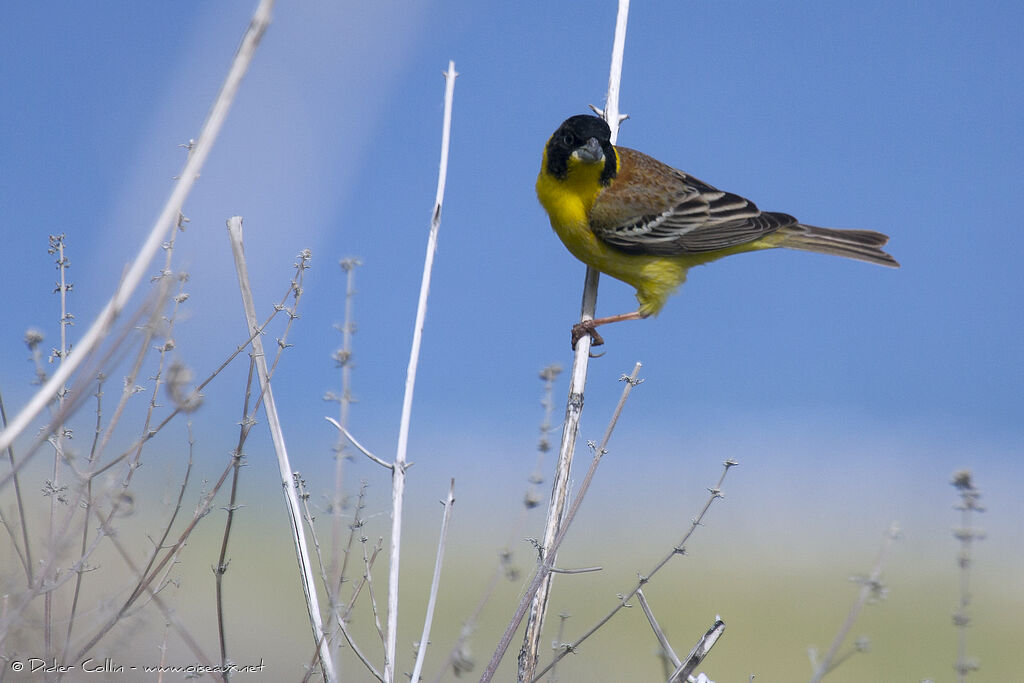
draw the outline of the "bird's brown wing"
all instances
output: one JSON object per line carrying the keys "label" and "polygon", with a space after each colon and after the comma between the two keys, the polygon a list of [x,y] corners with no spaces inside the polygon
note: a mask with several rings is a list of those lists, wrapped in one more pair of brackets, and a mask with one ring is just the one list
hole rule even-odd
{"label": "bird's brown wing", "polygon": [[720,190],[635,150],[616,146],[620,159],[619,172],[608,188],[604,189],[595,201],[590,214],[591,228],[603,242],[627,252],[660,255],[676,255],[706,252],[724,249],[753,241],[797,221],[787,214],[760,211],[753,202],[737,195]]}

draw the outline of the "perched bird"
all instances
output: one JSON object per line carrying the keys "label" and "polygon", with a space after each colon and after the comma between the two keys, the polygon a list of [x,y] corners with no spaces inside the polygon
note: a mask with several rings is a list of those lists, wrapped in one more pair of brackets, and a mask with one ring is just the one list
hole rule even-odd
{"label": "perched bird", "polygon": [[599,271],[636,287],[637,311],[579,323],[573,328],[572,345],[588,333],[596,346],[604,342],[593,328],[612,322],[644,318],[659,313],[669,296],[685,281],[688,269],[732,254],[779,247],[837,255],[892,267],[900,265],[882,249],[889,236],[873,231],[824,228],[802,224],[789,214],[760,211],[752,201],[712,186],[640,152],[611,144],[609,125],[598,116],[578,115],[565,120],[547,142],[536,186],[537,195],[560,239],[575,257]]}

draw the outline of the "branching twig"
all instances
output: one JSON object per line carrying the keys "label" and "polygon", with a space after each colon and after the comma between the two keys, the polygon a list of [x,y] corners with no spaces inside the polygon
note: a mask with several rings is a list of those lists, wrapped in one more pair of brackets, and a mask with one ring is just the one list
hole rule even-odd
{"label": "branching twig", "polygon": [[[227,654],[223,584],[223,577],[227,571],[229,562],[227,558],[228,545],[237,504],[236,502],[241,468],[243,459],[243,447],[253,423],[253,415],[249,410],[255,366],[255,359],[250,359],[241,421],[238,440],[232,455],[232,481],[228,504],[226,508],[227,513],[219,557],[216,564],[213,568],[215,577],[215,596],[219,639],[222,665],[227,664]],[[228,676],[225,672],[224,677],[226,682]]]}
{"label": "branching twig", "polygon": [[227,76],[195,142],[187,161],[168,199],[139,252],[133,259],[113,295],[88,330],[78,342],[74,351],[0,434],[0,452],[11,445],[16,437],[24,431],[75,371],[107,336],[143,278],[151,260],[160,248],[167,234],[176,224],[185,200],[193,187],[219,133],[243,78],[251,62],[261,38],[269,25],[274,0],[261,0],[236,53]]}
{"label": "branching twig", "polygon": [[957,559],[960,570],[959,585],[959,605],[953,616],[953,622],[958,634],[957,658],[955,665],[958,683],[964,683],[968,674],[979,668],[978,660],[967,655],[967,630],[970,620],[968,609],[971,599],[969,588],[970,572],[972,560],[972,548],[974,541],[984,539],[985,533],[973,526],[973,512],[982,513],[986,509],[979,504],[981,493],[974,485],[971,472],[967,470],[955,472],[951,484],[957,489],[960,499],[955,508],[961,511],[961,522],[959,527],[954,530],[954,535],[961,544]]}
{"label": "branching twig", "polygon": [[[253,354],[264,400],[264,408],[278,461],[282,486],[285,497],[293,541],[300,570],[300,576],[314,639],[320,646],[320,666],[326,680],[330,683],[338,681],[332,654],[325,641],[318,596],[303,525],[301,510],[296,490],[293,484],[292,472],[269,378],[269,374],[261,338],[256,335],[252,341]],[[249,331],[254,332],[258,327],[242,241],[242,218],[237,216],[228,220],[228,230]]]}
{"label": "branching twig", "polygon": [[[858,577],[852,579],[862,584],[859,594],[822,661],[816,663],[810,683],[819,683],[825,675],[832,671],[845,657],[837,659],[838,652],[862,609],[869,601],[882,599],[887,591],[881,581],[882,572],[893,544],[900,536],[899,526],[894,521],[886,532],[883,544],[879,552],[870,575],[866,578]],[[858,643],[857,650],[861,650],[862,646]]]}
{"label": "branching twig", "polygon": [[[328,595],[332,625],[339,619],[342,601],[340,591],[344,573],[342,569],[344,563],[341,558],[343,527],[343,516],[345,499],[343,481],[346,443],[339,433],[333,449],[335,473],[334,486],[330,503],[331,523],[331,554],[329,566]],[[356,329],[353,313],[353,304],[356,292],[355,283],[355,270],[362,262],[356,258],[341,259],[339,265],[346,275],[344,319],[340,329],[342,333],[342,347],[335,352],[334,358],[341,370],[341,394],[337,398],[339,405],[338,424],[343,428],[347,428],[350,408],[353,401],[351,390],[352,354],[352,339]],[[330,643],[337,649],[340,645],[337,627],[331,629]]]}
{"label": "branching twig", "polygon": [[[531,605],[536,603],[535,597],[543,584],[550,578],[557,551],[564,539],[569,528],[592,481],[598,465],[606,450],[615,426],[632,388],[642,381],[637,379],[641,364],[637,362],[631,375],[621,377],[625,385],[601,443],[594,448],[594,456],[577,494],[550,546],[543,549],[533,579],[524,593],[517,608],[481,678],[479,683],[488,683],[493,677],[515,633]],[[520,672],[522,672],[522,661],[520,661]]]}
{"label": "branching twig", "polygon": [[730,459],[723,462],[723,470],[718,481],[715,486],[709,489],[709,496],[698,516],[692,520],[689,528],[680,541],[646,574],[641,574],[637,583],[629,592],[624,594],[614,608],[581,636],[560,651],[546,667],[537,673],[533,680],[539,680],[564,657],[577,650],[580,645],[608,622],[622,609],[629,605],[628,601],[662,569],[673,557],[687,553],[685,547],[690,538],[697,528],[703,525],[703,520],[714,501],[724,497],[722,486],[730,469],[739,463]]}
{"label": "branching twig", "polygon": [[367,449],[357,440],[353,437],[349,431],[336,420],[330,417],[324,418],[333,425],[361,452],[374,462],[389,470],[394,470],[394,465],[383,460],[375,455]]}

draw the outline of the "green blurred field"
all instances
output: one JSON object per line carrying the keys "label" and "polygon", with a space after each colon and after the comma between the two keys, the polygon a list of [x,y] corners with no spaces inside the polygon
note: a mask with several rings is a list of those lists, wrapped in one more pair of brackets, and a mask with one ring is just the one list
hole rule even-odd
{"label": "green blurred field", "polygon": [[[702,669],[716,681],[801,681],[809,678],[808,645],[826,650],[859,589],[848,576],[867,571],[873,556],[808,560],[808,552],[749,553],[731,544],[720,525],[699,530],[689,555],[675,558],[644,591],[677,651],[683,656],[719,613],[728,627]],[[229,653],[237,664],[266,664],[264,673],[238,674],[234,680],[300,680],[313,649],[282,515],[273,515],[273,498],[267,508],[242,513],[232,541],[226,585]],[[934,561],[911,557],[897,544],[885,581],[890,593],[886,601],[866,607],[851,636],[870,636],[870,652],[855,655],[825,680],[832,682],[954,680],[955,636],[950,617],[957,597],[953,542],[947,555]],[[556,638],[561,613],[568,614],[563,639],[570,640],[614,606],[617,594],[633,587],[637,571],[645,571],[679,539],[668,520],[659,520],[639,535],[623,536],[619,530],[580,527],[579,536],[563,554],[560,563],[566,567],[602,564],[603,572],[557,577],[545,640]],[[1013,566],[988,560],[988,566],[977,566],[969,651],[982,665],[971,681],[1021,681],[1024,601],[1018,577],[1000,575]],[[494,571],[496,552],[476,524],[463,524],[452,536],[424,678],[432,681],[466,617],[474,608]],[[664,681],[651,631],[638,607],[625,610],[557,668],[560,681]],[[177,580],[161,594],[215,662],[218,658],[212,571],[222,532],[222,512],[193,537],[171,575]],[[409,644],[418,639],[433,562],[435,520],[418,514],[409,520],[402,588],[399,670],[409,672],[414,659]],[[158,664],[165,623],[152,605],[124,620],[92,653],[124,666]],[[106,553],[87,577],[89,607],[79,619],[75,634],[90,633],[127,589],[128,577],[117,558]],[[513,608],[526,575],[517,582],[501,581],[469,645],[478,666],[465,680],[476,680]],[[7,646],[8,657],[26,657],[39,650],[40,611],[36,606]],[[352,628],[361,646],[379,664],[382,650],[366,600],[355,611]],[[167,663],[188,664],[196,659],[172,633],[168,638]],[[347,650],[342,659],[344,682],[373,680]],[[121,538],[129,538],[153,523],[138,517],[123,520]],[[17,581],[11,579],[11,557],[4,556],[5,593],[17,595]],[[383,555],[374,588],[382,609],[386,572]],[[103,673],[107,680],[156,680],[138,673]],[[516,565],[527,570],[531,556],[525,543],[517,549]],[[366,527],[373,541],[387,518],[378,513]],[[59,593],[57,613],[66,613],[68,593]],[[63,680],[101,680],[73,671]],[[9,672],[7,680],[43,680]],[[512,680],[508,665],[497,680]],[[516,652],[510,652],[505,665],[513,664]]]}

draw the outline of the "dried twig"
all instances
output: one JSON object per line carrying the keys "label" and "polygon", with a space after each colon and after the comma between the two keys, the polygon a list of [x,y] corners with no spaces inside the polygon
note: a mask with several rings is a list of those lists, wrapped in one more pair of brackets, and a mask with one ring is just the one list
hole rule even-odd
{"label": "dried twig", "polygon": [[961,513],[960,526],[954,529],[954,535],[960,543],[960,550],[956,561],[960,569],[958,609],[953,613],[953,623],[957,630],[957,659],[954,666],[957,674],[958,683],[965,683],[968,674],[980,668],[977,659],[967,656],[967,630],[970,623],[970,617],[968,613],[971,597],[969,589],[973,542],[984,539],[986,533],[973,526],[972,514],[985,512],[985,508],[979,504],[981,493],[974,485],[971,472],[967,470],[955,472],[951,483],[957,490],[961,500],[955,506]]}
{"label": "dried twig", "polygon": [[572,652],[576,651],[581,644],[601,628],[621,610],[629,605],[628,601],[645,585],[674,557],[686,553],[685,545],[697,528],[703,525],[703,520],[714,501],[724,497],[722,486],[730,469],[739,463],[730,459],[723,462],[723,470],[716,485],[708,490],[710,494],[698,516],[692,520],[689,528],[680,541],[646,574],[641,574],[637,583],[630,591],[622,595],[619,601],[613,609],[582,635],[570,644],[560,650],[546,667],[537,673],[533,680],[538,680],[542,677],[563,658]]}
{"label": "dried twig", "polygon": [[[264,400],[264,408],[278,461],[282,486],[285,497],[293,541],[300,570],[300,577],[314,638],[320,645],[320,666],[326,680],[330,683],[338,681],[332,654],[323,639],[324,634],[317,590],[302,522],[301,508],[293,481],[293,475],[276,407],[261,337],[255,336],[252,341],[253,354]],[[242,239],[242,218],[237,216],[228,220],[228,230],[249,331],[254,332],[258,325],[255,312],[255,306],[249,280]],[[306,251],[301,258],[306,259]]]}
{"label": "dried twig", "polygon": [[428,644],[433,616],[436,606],[436,601],[448,529],[454,503],[454,478],[452,478],[448,495],[444,502],[444,510],[434,570],[423,629],[412,674],[411,681],[419,681],[425,655]]}
{"label": "dried twig", "polygon": [[[631,375],[621,377],[625,385],[601,443],[594,448],[594,456],[577,494],[550,546],[542,549],[533,578],[523,595],[515,612],[480,679],[480,683],[486,683],[492,679],[515,633],[531,605],[536,603],[535,597],[543,584],[550,578],[557,551],[564,539],[591,483],[601,458],[607,453],[606,449],[614,428],[633,387],[642,381],[637,379],[641,364],[637,362]],[[520,673],[522,670],[522,661],[520,661]]]}
{"label": "dried twig", "polygon": [[0,452],[10,446],[16,437],[25,430],[76,370],[109,334],[115,321],[123,311],[143,278],[151,260],[160,248],[167,234],[176,224],[185,200],[189,194],[203,166],[222,127],[242,80],[250,65],[261,38],[269,25],[274,0],[262,0],[255,11],[218,95],[192,147],[191,152],[171,194],[138,253],[133,259],[113,295],[87,331],[78,342],[75,349],[4,430],[0,434]]}
{"label": "dried twig", "polygon": [[[862,584],[859,594],[825,656],[820,662],[814,662],[812,650],[812,664],[814,671],[809,683],[816,683],[848,657],[837,658],[839,650],[856,620],[861,610],[869,601],[882,599],[885,595],[885,588],[881,581],[882,572],[894,542],[900,537],[899,526],[893,521],[886,532],[884,541],[870,575],[865,578],[856,576],[853,580]],[[859,642],[854,651],[859,651],[864,648]]]}

